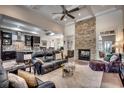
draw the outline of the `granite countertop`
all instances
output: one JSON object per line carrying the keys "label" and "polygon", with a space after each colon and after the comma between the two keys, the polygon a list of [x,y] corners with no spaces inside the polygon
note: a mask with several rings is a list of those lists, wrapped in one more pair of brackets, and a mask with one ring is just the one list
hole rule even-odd
{"label": "granite countertop", "polygon": [[10,61],[3,62],[3,65],[4,69],[8,71],[11,70],[21,67],[24,67],[26,65],[23,63],[18,64],[17,65],[16,60],[8,60]]}
{"label": "granite countertop", "polygon": [[3,50],[3,52],[8,52],[6,51],[10,52],[9,51],[21,52],[33,52],[33,50],[29,51],[22,51],[10,50]]}
{"label": "granite countertop", "polygon": [[6,71],[14,71],[21,68],[25,68],[26,67],[24,63],[20,64],[17,64],[8,68],[5,68]]}
{"label": "granite countertop", "polygon": [[32,52],[34,50],[20,50],[20,52]]}

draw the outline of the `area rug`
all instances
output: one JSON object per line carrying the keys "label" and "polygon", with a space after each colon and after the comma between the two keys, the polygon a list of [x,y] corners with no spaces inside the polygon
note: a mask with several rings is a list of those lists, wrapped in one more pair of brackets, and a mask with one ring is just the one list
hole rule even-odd
{"label": "area rug", "polygon": [[63,79],[62,74],[62,68],[60,68],[44,75],[41,75],[37,76],[38,78],[44,81],[53,81],[55,84],[57,88],[100,88],[101,83],[103,74],[103,72],[93,71],[90,69],[88,65],[82,65],[76,64],[76,68],[73,76],[69,77],[64,77]]}

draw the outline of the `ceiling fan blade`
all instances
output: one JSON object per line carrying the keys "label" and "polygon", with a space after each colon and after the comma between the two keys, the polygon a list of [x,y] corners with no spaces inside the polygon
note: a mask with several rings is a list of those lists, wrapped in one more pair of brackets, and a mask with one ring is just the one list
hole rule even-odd
{"label": "ceiling fan blade", "polygon": [[63,15],[60,20],[64,20],[62,19],[66,16],[64,15]]}
{"label": "ceiling fan blade", "polygon": [[75,17],[69,14],[66,15],[70,17],[73,19],[75,18]]}
{"label": "ceiling fan blade", "polygon": [[61,5],[62,8],[65,13],[66,9],[64,5]]}
{"label": "ceiling fan blade", "polygon": [[62,13],[51,13],[54,14],[64,14]]}
{"label": "ceiling fan blade", "polygon": [[77,8],[71,9],[73,10],[68,11],[68,13],[74,12],[79,10],[78,6]]}

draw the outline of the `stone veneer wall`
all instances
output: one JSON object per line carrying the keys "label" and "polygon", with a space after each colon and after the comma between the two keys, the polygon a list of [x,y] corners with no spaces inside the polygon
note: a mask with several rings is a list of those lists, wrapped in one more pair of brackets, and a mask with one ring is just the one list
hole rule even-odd
{"label": "stone veneer wall", "polygon": [[95,59],[96,57],[96,18],[91,18],[89,19],[83,20],[76,23],[75,26],[75,56],[77,60],[78,58],[78,49],[90,49],[91,53],[91,59]]}

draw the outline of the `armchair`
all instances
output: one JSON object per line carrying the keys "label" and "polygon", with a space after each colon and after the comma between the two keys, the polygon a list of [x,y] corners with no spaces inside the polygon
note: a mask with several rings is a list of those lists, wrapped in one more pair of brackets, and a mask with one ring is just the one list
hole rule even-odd
{"label": "armchair", "polygon": [[111,72],[119,72],[119,69],[122,63],[119,59],[118,60],[111,62],[109,62],[108,67],[108,71]]}
{"label": "armchair", "polygon": [[121,59],[119,55],[118,54],[116,59],[111,61],[110,59],[110,61],[98,60],[91,60],[89,64],[89,66],[92,70],[97,71],[111,72],[119,72],[119,68],[121,65]]}

